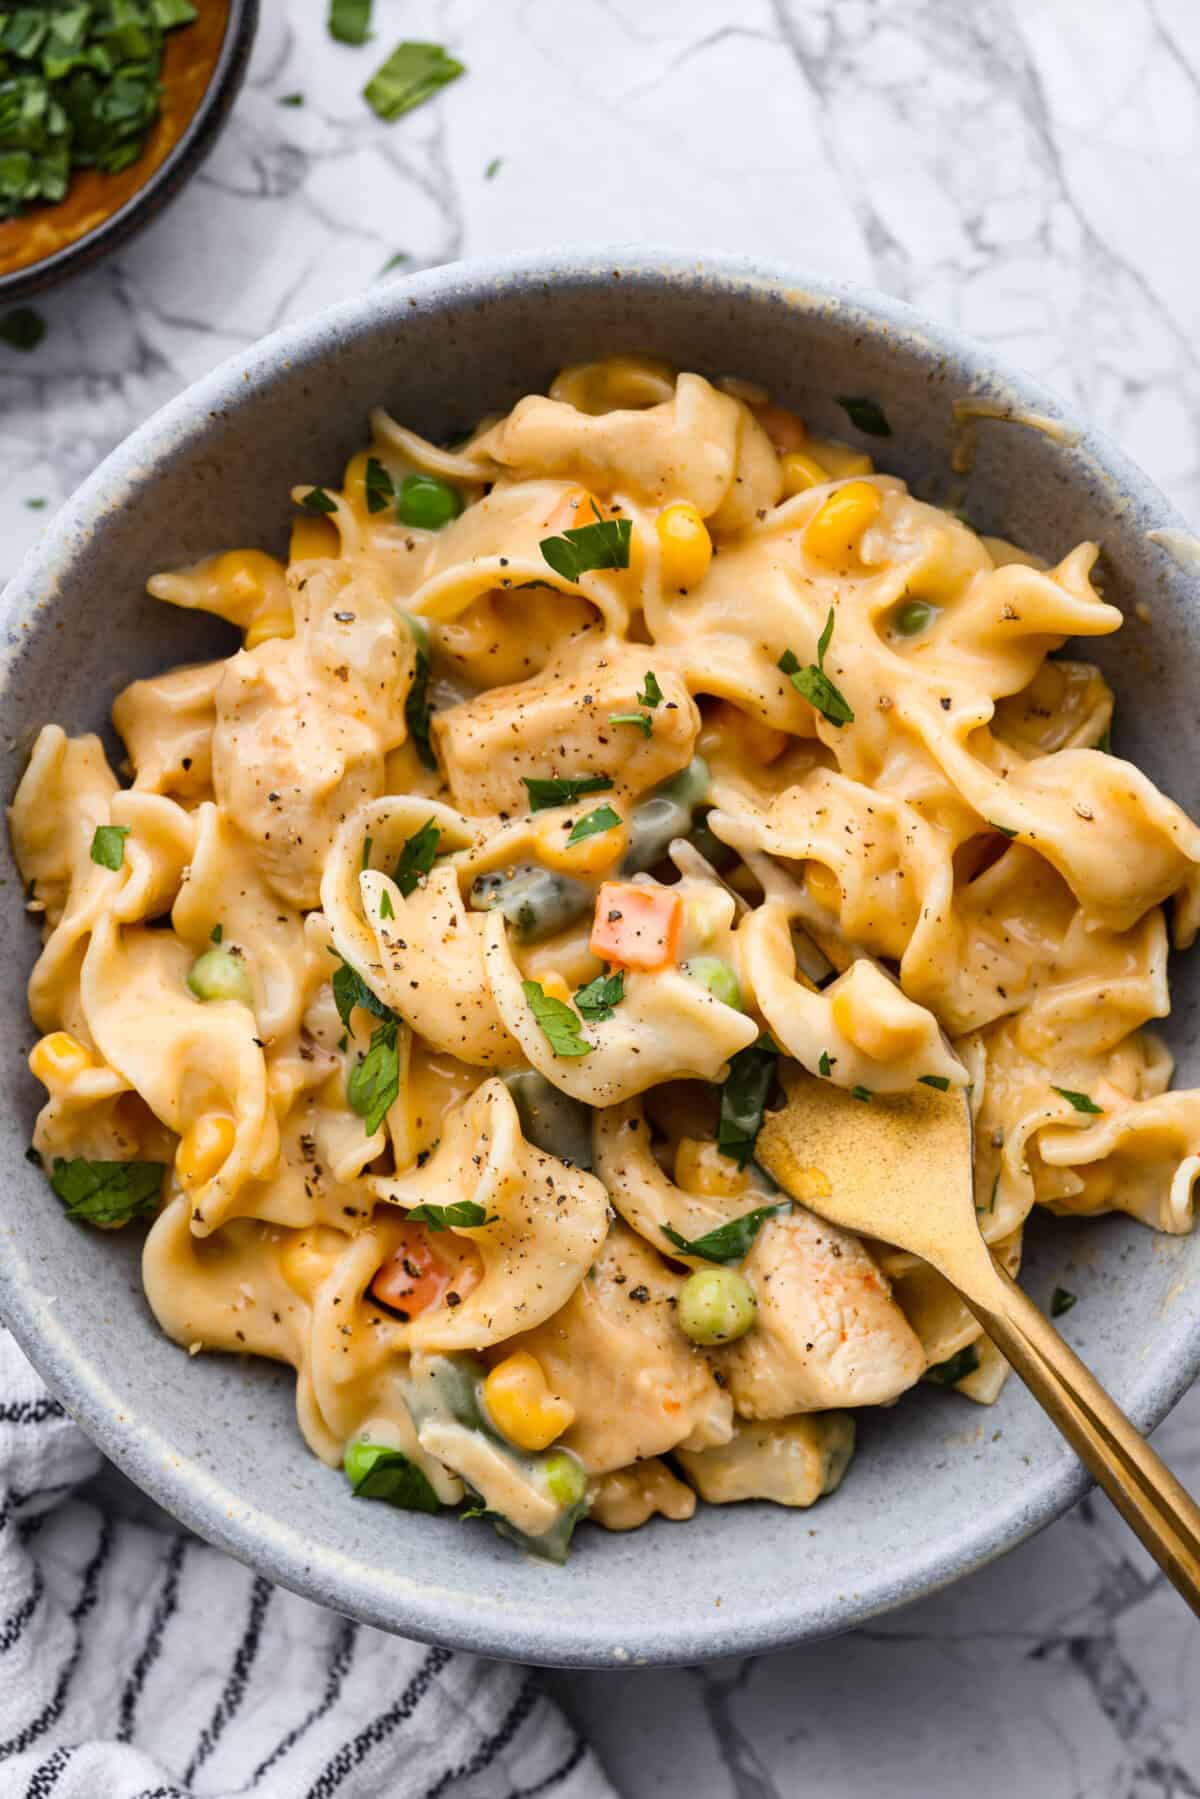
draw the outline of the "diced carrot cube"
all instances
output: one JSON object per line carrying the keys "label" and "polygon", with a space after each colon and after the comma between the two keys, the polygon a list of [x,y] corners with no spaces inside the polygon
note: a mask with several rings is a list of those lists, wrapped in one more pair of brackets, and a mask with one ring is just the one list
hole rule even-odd
{"label": "diced carrot cube", "polygon": [[676,960],[682,925],[683,907],[678,895],[669,889],[640,883],[604,883],[599,890],[589,948],[597,957],[625,968],[649,972],[665,968]]}

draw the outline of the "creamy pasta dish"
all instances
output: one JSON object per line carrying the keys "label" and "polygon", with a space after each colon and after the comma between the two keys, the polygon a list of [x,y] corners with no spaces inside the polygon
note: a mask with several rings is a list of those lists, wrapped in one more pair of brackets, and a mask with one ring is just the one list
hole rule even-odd
{"label": "creamy pasta dish", "polygon": [[[1171,1056],[1148,1026],[1169,1011],[1167,902],[1176,946],[1190,944],[1200,915],[1200,830],[1111,746],[1112,694],[1097,668],[1060,650],[1122,624],[1091,579],[1098,548],[1085,542],[1053,567],[919,499],[846,444],[818,438],[759,388],[619,357],[573,368],[451,449],[421,439],[380,410],[338,487],[299,486],[287,565],[258,549],[232,549],[150,580],[155,600],[219,615],[242,635],[234,654],[133,682],[112,710],[124,757],[115,773],[98,737],[43,728],[11,809],[12,838],[44,943],[29,983],[34,1073],[47,1089],[31,1151],[71,1216],[106,1229],[145,1219],[144,1291],[163,1330],[184,1349],[270,1356],[296,1369],[299,1429],[356,1495],[430,1513],[464,1504],[522,1547],[561,1561],[581,1517],[617,1530],[744,1498],[807,1507],[844,1477],[859,1408],[889,1405],[922,1378],[990,1403],[1008,1370],[948,1284],[921,1262],[823,1223],[758,1167],[755,1137],[790,1065],[870,1103],[918,1084],[968,1089],[975,1119],[977,1215],[994,1257],[1015,1272],[1028,1214],[1125,1212],[1166,1233],[1190,1230],[1200,1144],[1200,1093],[1169,1090]],[[890,433],[877,402],[841,401],[860,430]]]}

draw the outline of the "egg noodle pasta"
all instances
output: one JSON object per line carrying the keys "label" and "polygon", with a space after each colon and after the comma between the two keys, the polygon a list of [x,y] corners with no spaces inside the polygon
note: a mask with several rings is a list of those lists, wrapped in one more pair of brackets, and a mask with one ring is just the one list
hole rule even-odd
{"label": "egg noodle pasta", "polygon": [[990,1404],[1008,1369],[945,1280],[915,1258],[825,1224],[805,1208],[821,1187],[784,1195],[755,1161],[755,1137],[792,1061],[867,1104],[920,1083],[968,1089],[976,1123],[976,1211],[993,1257],[1015,1274],[1028,1214],[1125,1212],[1167,1233],[1191,1230],[1200,1157],[1200,1093],[1170,1091],[1171,1057],[1150,1026],[1168,1013],[1168,908],[1177,949],[1190,945],[1200,910],[1200,830],[1111,746],[1113,697],[1097,668],[1060,650],[1122,624],[1091,581],[1097,546],[1083,543],[1053,567],[921,500],[849,446],[818,438],[759,389],[623,356],[571,368],[454,447],[429,444],[378,410],[338,489],[301,485],[287,565],[257,549],[225,551],[150,580],[155,598],[225,618],[243,640],[229,657],[133,682],[113,706],[127,760],[113,773],[98,738],[43,728],[11,807],[11,836],[43,943],[29,982],[34,1072],[47,1089],[32,1148],[71,1216],[106,1229],[145,1219],[144,1290],[162,1329],[185,1349],[267,1355],[296,1369],[299,1429],[359,1496],[431,1513],[466,1502],[520,1546],[560,1561],[582,1516],[615,1530],[745,1498],[806,1507],[838,1485],[853,1455],[855,1409],[890,1404],[922,1378]]}

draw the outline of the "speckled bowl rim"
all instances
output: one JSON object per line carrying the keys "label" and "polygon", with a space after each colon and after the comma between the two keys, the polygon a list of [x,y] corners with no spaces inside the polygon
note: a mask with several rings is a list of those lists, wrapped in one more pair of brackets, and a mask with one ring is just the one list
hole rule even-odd
{"label": "speckled bowl rim", "polygon": [[176,197],[206,159],[229,118],[246,73],[259,19],[259,0],[230,0],[225,32],[210,78],[187,126],[162,161],[123,204],[80,237],[30,264],[0,274],[0,304],[8,305],[25,300],[96,264],[148,226]]}
{"label": "speckled bowl rim", "polygon": [[[752,1614],[727,1605],[701,1634],[673,1622],[665,1605],[614,1641],[611,1628],[562,1614],[531,1626],[512,1599],[467,1600],[413,1577],[345,1555],[280,1522],[177,1451],[151,1423],[126,1409],[89,1363],[86,1345],[72,1338],[62,1318],[15,1261],[0,1257],[0,1315],[69,1413],[124,1473],[183,1524],[285,1587],[375,1626],[423,1641],[551,1665],[604,1667],[678,1663],[770,1650],[843,1630],[941,1588],[1009,1550],[1066,1511],[1090,1483],[1066,1446],[983,1523],[967,1518],[961,1528],[842,1596],[836,1610],[813,1603],[782,1569],[778,1600]],[[739,295],[756,289],[816,311],[831,309],[954,371],[967,385],[1065,426],[1072,451],[1121,494],[1122,529],[1188,531],[1186,522],[1136,466],[1104,436],[1072,419],[1042,385],[947,326],[933,326],[903,301],[787,266],[734,255],[701,255],[671,248],[618,245],[533,253],[452,264],[382,285],[277,332],[225,361],[170,402],[112,452],[57,514],[6,590],[0,608],[11,661],[13,626],[34,599],[55,589],[93,521],[140,489],[148,471],[205,429],[210,417],[251,405],[283,370],[321,361],[365,323],[415,307],[460,307],[621,276],[645,283],[683,281],[711,288],[713,304],[736,305]],[[1190,1282],[1120,1389],[1120,1400],[1138,1428],[1148,1432],[1172,1408],[1200,1372],[1200,1282]]]}

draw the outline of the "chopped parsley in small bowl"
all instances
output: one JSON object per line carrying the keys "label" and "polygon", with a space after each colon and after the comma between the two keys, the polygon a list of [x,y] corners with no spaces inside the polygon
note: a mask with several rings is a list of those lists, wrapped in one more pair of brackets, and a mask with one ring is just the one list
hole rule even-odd
{"label": "chopped parsley in small bowl", "polygon": [[10,301],[33,293],[116,247],[157,213],[201,162],[228,113],[244,72],[258,12],[258,0],[43,0],[43,4],[0,7],[0,300]]}

